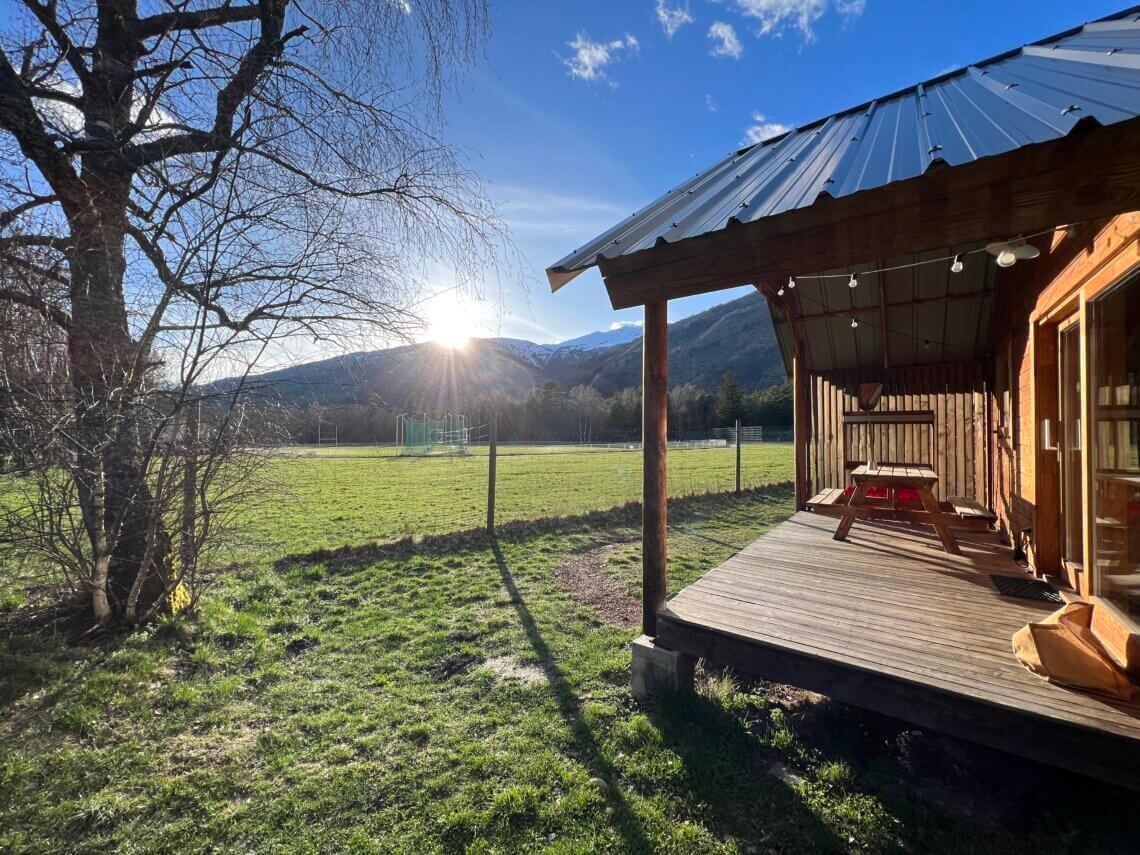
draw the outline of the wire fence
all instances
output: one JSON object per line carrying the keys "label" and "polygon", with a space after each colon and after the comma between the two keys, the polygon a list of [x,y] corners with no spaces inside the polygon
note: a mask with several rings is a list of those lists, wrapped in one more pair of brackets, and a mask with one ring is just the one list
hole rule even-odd
{"label": "wire fence", "polygon": [[[490,477],[494,460],[493,504],[497,523],[574,515],[603,510],[641,499],[642,459],[640,443],[498,443],[492,458],[489,442],[469,446],[463,455],[401,456],[396,446],[291,447],[274,450],[269,464],[297,504],[329,521],[328,547],[355,540],[363,530],[378,541],[402,536],[442,534],[485,527],[492,484]],[[668,489],[671,497],[736,491],[738,479],[743,490],[792,480],[793,456],[791,444],[779,441],[780,433],[766,428],[761,442],[759,432],[742,428],[739,455],[734,441],[712,435],[671,441],[668,454]],[[304,531],[288,529],[300,542]]]}

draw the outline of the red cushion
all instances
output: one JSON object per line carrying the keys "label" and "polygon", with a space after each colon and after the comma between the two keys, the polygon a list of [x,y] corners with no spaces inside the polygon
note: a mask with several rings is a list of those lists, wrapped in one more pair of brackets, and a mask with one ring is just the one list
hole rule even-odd
{"label": "red cushion", "polygon": [[[916,490],[908,488],[902,488],[897,491],[899,500],[905,502],[921,502],[921,496]],[[869,489],[865,497],[872,499],[889,499],[889,490],[884,487]],[[850,496],[854,491],[854,487],[849,487],[844,491],[846,496]]]}

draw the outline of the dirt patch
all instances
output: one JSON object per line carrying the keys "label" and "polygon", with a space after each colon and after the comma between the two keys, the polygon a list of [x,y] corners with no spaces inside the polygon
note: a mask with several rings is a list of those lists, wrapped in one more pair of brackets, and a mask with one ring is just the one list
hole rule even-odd
{"label": "dirt patch", "polygon": [[635,626],[641,618],[641,602],[606,572],[605,566],[608,555],[618,545],[612,544],[573,554],[561,565],[554,570],[555,580],[578,602],[591,608],[604,622],[623,627]]}
{"label": "dirt patch", "polygon": [[429,666],[425,669],[428,674],[437,679],[445,679],[468,671],[479,661],[479,657],[473,654],[465,653],[456,653],[443,658]]}
{"label": "dirt patch", "polygon": [[491,671],[502,680],[515,681],[530,685],[547,681],[547,674],[537,665],[521,663],[512,656],[505,655],[490,659],[483,663],[482,667]]}

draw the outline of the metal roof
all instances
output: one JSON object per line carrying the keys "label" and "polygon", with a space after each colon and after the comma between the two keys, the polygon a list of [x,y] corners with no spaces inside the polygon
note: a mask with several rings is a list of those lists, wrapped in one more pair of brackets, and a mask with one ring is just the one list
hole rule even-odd
{"label": "metal roof", "polygon": [[1092,121],[1104,126],[1140,116],[1140,6],[933,79],[740,150],[729,155],[553,265],[546,273],[554,290],[600,260],[635,254],[663,242],[673,243],[719,231],[735,221],[747,223],[812,205],[823,197],[842,197],[920,176],[936,165],[955,166],[1068,135],[1080,123]]}

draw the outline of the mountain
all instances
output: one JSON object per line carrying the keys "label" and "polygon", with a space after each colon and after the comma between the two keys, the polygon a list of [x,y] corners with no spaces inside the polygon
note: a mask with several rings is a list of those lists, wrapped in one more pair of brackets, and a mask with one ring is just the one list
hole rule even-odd
{"label": "mountain", "polygon": [[[468,397],[495,392],[519,399],[553,379],[566,389],[587,384],[607,396],[641,382],[641,331],[631,323],[556,344],[540,344],[512,338],[472,339],[464,348],[452,350],[432,342],[345,355],[271,371],[246,382],[253,389],[300,405],[371,403],[386,409],[421,411],[453,408]],[[751,294],[670,324],[670,384],[692,383],[707,390],[716,389],[726,371],[734,372],[745,389],[754,390],[782,384],[786,378],[767,309],[760,294]],[[234,381],[218,381],[216,388],[231,389]]]}
{"label": "mountain", "polygon": [[608,330],[602,331],[597,331],[553,345],[556,349],[575,348],[590,349],[628,343],[641,338],[641,324],[633,322],[622,322]]}

